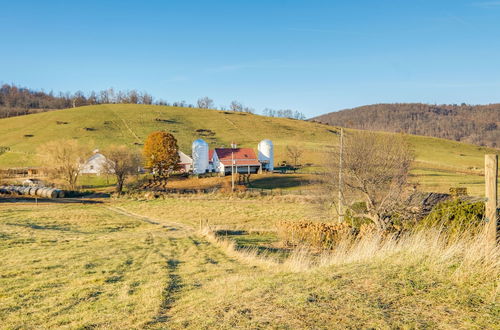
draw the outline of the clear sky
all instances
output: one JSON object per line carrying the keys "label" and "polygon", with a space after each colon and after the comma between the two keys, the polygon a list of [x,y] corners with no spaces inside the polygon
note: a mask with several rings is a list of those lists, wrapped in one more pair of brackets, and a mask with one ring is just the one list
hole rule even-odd
{"label": "clear sky", "polygon": [[261,1],[257,0],[203,1],[0,1],[0,83],[13,83],[47,91],[89,91],[109,88],[142,90],[169,101],[186,101],[194,104],[199,97],[208,96],[215,100],[216,105],[227,105],[235,99],[260,111],[265,107],[294,109],[304,112],[308,117],[340,109],[381,102],[468,103],[475,104],[500,102],[500,1],[463,0],[337,1]]}

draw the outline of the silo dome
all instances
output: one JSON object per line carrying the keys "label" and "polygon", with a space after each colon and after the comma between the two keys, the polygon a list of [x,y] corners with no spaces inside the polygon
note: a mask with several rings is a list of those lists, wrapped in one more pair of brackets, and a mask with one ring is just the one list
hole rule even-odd
{"label": "silo dome", "polygon": [[272,141],[268,139],[266,139],[261,141],[258,145],[258,158],[261,163],[262,163],[263,169],[270,171],[274,171],[274,150]]}
{"label": "silo dome", "polygon": [[200,174],[204,173],[208,170],[209,164],[209,147],[207,143],[202,139],[196,139],[192,144],[193,171],[194,174]]}

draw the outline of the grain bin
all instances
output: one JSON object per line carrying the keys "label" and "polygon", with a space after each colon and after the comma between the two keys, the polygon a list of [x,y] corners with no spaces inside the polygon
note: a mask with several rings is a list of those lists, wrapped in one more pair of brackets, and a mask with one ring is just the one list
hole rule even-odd
{"label": "grain bin", "polygon": [[274,169],[274,149],[272,141],[268,139],[266,139],[261,141],[258,145],[258,158],[261,163],[264,170],[271,171],[271,173]]}
{"label": "grain bin", "polygon": [[209,147],[207,143],[202,139],[196,139],[192,144],[193,171],[194,174],[201,174],[205,173],[208,169],[209,163],[208,154],[209,156]]}

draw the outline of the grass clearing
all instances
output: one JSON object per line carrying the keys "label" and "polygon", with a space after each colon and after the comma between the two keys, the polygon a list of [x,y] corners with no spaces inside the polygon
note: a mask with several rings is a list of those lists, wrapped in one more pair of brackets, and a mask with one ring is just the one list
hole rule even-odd
{"label": "grass clearing", "polygon": [[2,264],[0,280],[0,319],[3,327],[12,328],[22,327],[35,328],[42,324],[46,327],[139,327],[145,319],[152,318],[157,309],[166,273],[164,258],[156,251],[170,242],[166,232],[157,231],[155,227],[142,222],[120,217],[100,206],[62,205],[40,205],[36,207],[24,205],[0,205],[1,220],[0,224],[1,240],[0,264]]}

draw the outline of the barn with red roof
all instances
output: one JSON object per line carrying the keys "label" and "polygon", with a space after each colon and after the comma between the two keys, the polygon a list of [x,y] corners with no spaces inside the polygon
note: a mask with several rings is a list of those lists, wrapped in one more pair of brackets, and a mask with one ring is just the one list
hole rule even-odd
{"label": "barn with red roof", "polygon": [[244,174],[259,173],[262,169],[262,165],[255,152],[252,148],[215,148],[214,150],[210,150],[209,156],[209,160],[213,166],[213,170],[224,175],[230,174],[234,168],[234,173],[240,173]]}
{"label": "barn with red roof", "polygon": [[233,142],[230,148],[223,147],[210,149],[208,144],[202,139],[198,139],[192,142],[192,162],[191,166],[193,174],[198,175],[208,173],[218,173],[221,175],[227,175],[232,173],[249,174],[261,173],[263,171],[272,172],[274,168],[274,149],[272,141],[267,139],[260,142],[257,147],[258,153],[252,148],[239,148]]}

